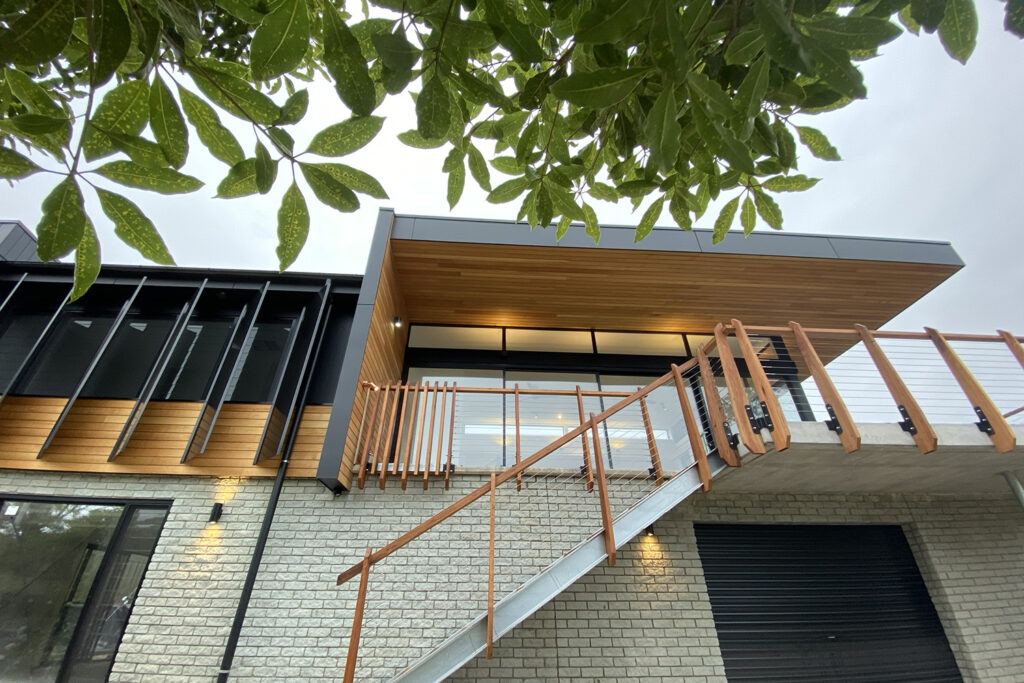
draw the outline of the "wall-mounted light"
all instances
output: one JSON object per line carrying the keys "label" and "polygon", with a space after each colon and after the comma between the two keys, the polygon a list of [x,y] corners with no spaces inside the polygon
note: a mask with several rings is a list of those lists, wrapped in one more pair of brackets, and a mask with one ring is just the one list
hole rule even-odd
{"label": "wall-mounted light", "polygon": [[647,526],[645,532],[646,536],[651,537],[655,535],[654,527],[652,523],[652,525]]}
{"label": "wall-mounted light", "polygon": [[393,320],[393,326],[397,329],[402,327],[403,323],[402,318],[398,316],[396,316]]}
{"label": "wall-mounted light", "polygon": [[217,502],[213,504],[210,515],[209,520],[210,523],[218,522],[221,517],[223,509],[223,503]]}

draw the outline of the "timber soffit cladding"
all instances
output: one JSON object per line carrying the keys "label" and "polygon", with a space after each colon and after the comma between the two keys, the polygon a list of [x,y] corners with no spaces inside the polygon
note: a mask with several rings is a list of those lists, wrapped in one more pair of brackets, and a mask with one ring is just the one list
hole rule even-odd
{"label": "timber soffit cladding", "polygon": [[[105,267],[95,286],[117,302],[119,313],[75,388],[68,396],[12,395],[10,391],[38,355],[58,316],[72,310],[63,294],[45,311],[35,299],[43,287],[59,294],[71,286],[72,270],[61,264],[10,263],[0,268],[0,282],[6,286],[0,312],[22,310],[52,316],[0,397],[0,467],[41,470],[230,476],[274,476],[278,457],[289,449],[293,456],[289,476],[313,476],[332,407],[302,404],[332,306],[344,299],[354,300],[361,280],[360,276],[327,276],[150,267]],[[135,399],[106,399],[78,397],[95,369],[117,346],[109,343],[134,313],[146,311],[146,305],[170,312],[169,326]],[[295,315],[278,367],[270,381],[269,401],[262,403],[225,403],[224,386],[246,360],[238,354],[267,297],[287,297]],[[173,371],[171,358],[188,324],[200,313],[232,316],[231,331],[219,356],[211,383],[202,401],[151,400],[163,375]],[[229,311],[224,302],[240,304]],[[82,300],[88,306],[92,291]]]}

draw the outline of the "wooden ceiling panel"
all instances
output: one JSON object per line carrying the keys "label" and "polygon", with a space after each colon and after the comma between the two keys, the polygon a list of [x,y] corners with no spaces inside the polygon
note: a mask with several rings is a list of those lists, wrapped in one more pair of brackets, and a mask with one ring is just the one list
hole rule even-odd
{"label": "wooden ceiling panel", "polygon": [[723,254],[612,250],[455,243],[392,239],[395,268],[410,322],[449,324],[663,331],[704,331],[734,317],[753,325],[784,325],[794,319],[809,327],[847,327],[859,322],[876,329],[957,271],[957,266],[892,262]]}

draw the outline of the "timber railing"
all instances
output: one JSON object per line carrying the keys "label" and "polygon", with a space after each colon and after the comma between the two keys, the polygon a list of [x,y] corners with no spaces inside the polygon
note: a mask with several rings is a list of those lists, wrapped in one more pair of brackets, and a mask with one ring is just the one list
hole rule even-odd
{"label": "timber railing", "polygon": [[[998,452],[1013,450],[1016,440],[1010,421],[1024,420],[1024,339],[1002,331],[995,335],[943,334],[927,327],[924,333],[873,331],[859,325],[849,329],[747,326],[735,318],[729,325],[719,324],[690,360],[632,393],[559,389],[463,387],[453,384],[366,384],[367,400],[357,439],[358,487],[372,476],[383,490],[390,476],[406,488],[410,476],[428,488],[430,475],[443,476],[446,490],[451,484],[458,402],[482,396],[499,397],[502,403],[501,452],[513,451],[515,464],[490,474],[490,480],[377,550],[367,548],[363,559],[338,575],[338,586],[360,575],[344,680],[353,681],[372,567],[481,500],[487,506],[488,530],[487,612],[488,658],[491,653],[495,591],[495,517],[499,492],[513,488],[512,497],[526,497],[532,484],[543,482],[563,487],[571,482],[587,493],[596,492],[596,514],[586,533],[603,533],[609,564],[615,564],[614,514],[608,482],[642,478],[657,488],[674,473],[696,467],[704,491],[711,490],[710,452],[732,467],[740,465],[740,445],[755,455],[788,448],[792,440],[790,421],[824,422],[848,453],[861,448],[859,422],[895,422],[907,431],[924,454],[936,448],[938,440],[928,414],[937,416],[936,424],[974,423],[989,436]],[[561,409],[574,398],[576,426],[563,425],[565,414],[558,414],[560,436],[525,458],[522,447],[531,423],[521,413],[521,403],[530,397],[562,397]],[[686,461],[666,467],[648,402],[659,388],[674,393],[685,428]],[[615,431],[644,436],[650,465],[639,471],[606,471]],[[553,526],[564,516],[577,517],[584,510],[578,505],[560,510],[526,511],[525,516]],[[586,400],[620,399],[607,409],[587,410]],[[613,423],[632,410],[636,428]],[[572,443],[581,447],[565,456]]]}

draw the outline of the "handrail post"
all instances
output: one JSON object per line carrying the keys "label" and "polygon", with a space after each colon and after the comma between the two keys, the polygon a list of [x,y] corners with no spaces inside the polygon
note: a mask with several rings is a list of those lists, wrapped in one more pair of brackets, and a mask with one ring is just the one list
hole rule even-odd
{"label": "handrail post", "polygon": [[741,464],[738,452],[730,439],[726,430],[727,420],[705,349],[705,345],[700,345],[696,353],[703,391],[703,396],[714,442],[719,456],[729,466],[738,468]]}
{"label": "handrail post", "polygon": [[456,397],[457,383],[453,382],[451,391],[452,403],[450,416],[449,435],[447,453],[447,458],[444,477],[445,486],[445,490],[448,490],[450,485],[450,476],[452,465],[452,461],[453,441],[455,425]]}
{"label": "handrail post", "polygon": [[679,366],[673,363],[671,368],[687,432],[703,491],[707,492],[711,490],[711,474],[706,452],[701,439],[695,417],[686,394],[681,372]]}
{"label": "handrail post", "polygon": [[787,449],[791,442],[791,435],[787,421],[771,384],[741,322],[737,319],[732,319],[731,324],[745,360],[754,386],[764,408],[767,412],[771,419],[773,427],[770,431],[776,450],[781,451]]}
{"label": "handrail post", "polygon": [[741,378],[726,337],[723,324],[719,323],[714,330],[714,335],[733,411],[741,441],[752,453],[763,454],[767,451],[760,433],[754,430],[747,412],[749,408],[748,400]]}
{"label": "handrail post", "polygon": [[[593,491],[594,487],[594,479],[588,442],[586,431],[581,435],[584,463],[584,472],[586,479],[586,488],[588,492]],[[582,427],[586,422],[581,386],[576,385],[576,392],[580,424]]]}
{"label": "handrail post", "polygon": [[855,328],[879,371],[904,420],[899,425],[911,434],[922,453],[930,453],[937,448],[937,437],[925,415],[905,384],[870,331],[863,324],[856,324]]}
{"label": "handrail post", "polygon": [[1024,348],[1015,336],[1008,332],[1003,330],[997,330],[998,333],[1003,339],[1009,348],[1011,352],[1020,364],[1023,370],[1024,368]]}
{"label": "handrail post", "polygon": [[641,414],[645,429],[652,465],[652,470],[656,480],[656,486],[660,486],[664,480],[664,474],[655,436],[653,430],[648,408],[645,398],[641,397],[639,401],[641,410]]}
{"label": "handrail post", "polygon": [[361,628],[369,577],[370,561],[372,552],[371,548],[367,546],[361,566],[360,581],[354,615],[344,675],[344,683],[351,683],[354,678]]}
{"label": "handrail post", "polygon": [[978,427],[990,436],[998,452],[1005,453],[1015,449],[1016,437],[1001,413],[970,371],[951,347],[941,333],[934,329],[926,327],[925,331],[929,336],[965,394],[979,419]]}
{"label": "handrail post", "polygon": [[437,457],[434,474],[440,476],[442,463],[444,447],[444,434],[445,416],[447,404],[448,381],[445,381],[442,389],[441,400],[441,410],[438,422],[438,446]]}
{"label": "handrail post", "polygon": [[433,447],[434,425],[437,415],[436,411],[439,383],[435,381],[433,389],[433,395],[431,403],[430,423],[426,445],[426,450],[423,473],[423,490],[428,490],[429,486],[429,477],[431,465]]}
{"label": "handrail post", "polygon": [[487,622],[487,636],[486,655],[488,659],[492,658],[493,652],[494,610],[494,587],[495,565],[495,509],[496,487],[496,474],[492,472],[490,482],[490,517],[489,550],[488,591]]}
{"label": "handrail post", "polygon": [[[515,428],[515,457],[516,465],[519,465],[521,461],[520,423],[519,398],[519,386],[517,382],[514,386],[514,406]],[[517,473],[516,477],[517,491],[521,491],[522,485],[522,473]]]}
{"label": "handrail post", "polygon": [[601,510],[601,516],[605,539],[606,551],[609,566],[614,566],[616,553],[614,534],[604,466],[600,449],[597,425],[594,414],[590,413],[589,424],[592,432],[594,456],[595,460]]}
{"label": "handrail post", "polygon": [[[376,416],[377,409],[380,403],[381,397],[379,387],[374,387],[373,391],[377,396],[370,414],[370,419],[367,428],[366,439],[363,443],[363,448],[357,478],[358,487],[363,490],[365,483],[370,442],[372,438],[373,426]],[[369,393],[366,398],[369,399]]]}
{"label": "handrail post", "polygon": [[861,437],[858,429],[821,360],[804,329],[799,323],[791,321],[789,325],[792,330],[798,348],[825,402],[826,409],[832,414],[827,424],[831,430],[836,431],[839,439],[847,454],[857,451],[861,445]]}

